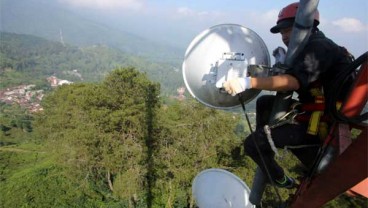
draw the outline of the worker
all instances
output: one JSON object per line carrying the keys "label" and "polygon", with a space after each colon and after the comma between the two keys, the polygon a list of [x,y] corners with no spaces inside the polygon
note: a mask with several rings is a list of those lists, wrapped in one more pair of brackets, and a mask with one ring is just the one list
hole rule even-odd
{"label": "worker", "polygon": [[[318,29],[319,21],[319,13],[317,9],[314,15],[314,23],[308,40],[305,46],[286,70],[285,73],[268,77],[244,77],[231,79],[223,83],[224,89],[230,94],[234,96],[248,89],[253,89],[273,91],[294,91],[297,95],[296,101],[302,105],[318,103],[325,103],[328,101],[330,92],[337,88],[332,84],[341,70],[352,62],[351,56],[344,47],[341,47],[328,38]],[[270,180],[279,187],[286,188],[291,188],[295,187],[295,180],[286,175],[284,171],[275,160],[275,152],[272,148],[272,144],[277,148],[304,146],[317,146],[321,144],[321,140],[320,133],[321,129],[318,120],[323,113],[326,117],[328,112],[313,111],[304,112],[308,117],[307,121],[303,122],[288,123],[271,129],[270,135],[273,144],[267,139],[267,135],[263,127],[268,124],[275,96],[273,95],[265,95],[258,98],[256,102],[256,130],[244,140],[244,152],[253,159],[261,169],[265,176],[270,175]],[[280,33],[283,42],[287,47],[291,39],[291,36],[299,3],[292,3],[283,8],[279,13],[276,25],[270,29],[271,33]],[[319,148],[312,148],[306,153],[298,149],[290,149],[303,163],[304,159],[308,158],[305,163],[311,164]],[[285,51],[279,48],[274,51],[274,55],[280,63],[285,57]],[[324,126],[328,128],[329,122],[327,121]],[[341,99],[346,95],[341,94]]]}

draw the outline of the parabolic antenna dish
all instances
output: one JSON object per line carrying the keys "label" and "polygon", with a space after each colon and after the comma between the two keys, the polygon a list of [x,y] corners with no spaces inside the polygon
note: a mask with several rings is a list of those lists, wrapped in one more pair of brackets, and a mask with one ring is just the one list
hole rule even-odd
{"label": "parabolic antenna dish", "polygon": [[[253,65],[270,66],[270,58],[267,47],[261,38],[252,30],[242,26],[234,24],[221,24],[210,28],[202,32],[193,39],[186,51],[184,61],[182,67],[184,82],[190,94],[200,102],[210,107],[222,109],[228,109],[240,106],[238,97],[227,94],[222,88],[223,82],[229,79],[237,77],[254,76],[268,76],[266,70],[253,73],[247,67]],[[242,93],[243,101],[246,103],[250,101],[260,93],[260,90],[250,89]]]}
{"label": "parabolic antenna dish", "polygon": [[246,184],[239,178],[235,175],[225,170],[221,169],[208,169],[201,172],[197,175],[193,181],[192,188],[193,195],[196,201],[196,205],[200,208],[255,208],[255,206],[249,202],[248,197],[249,199],[250,190]]}

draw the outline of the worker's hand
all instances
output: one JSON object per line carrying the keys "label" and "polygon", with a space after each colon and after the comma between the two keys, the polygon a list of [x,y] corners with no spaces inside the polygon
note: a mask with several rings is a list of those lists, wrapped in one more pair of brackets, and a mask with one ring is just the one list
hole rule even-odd
{"label": "worker's hand", "polygon": [[233,96],[246,90],[251,88],[251,78],[249,77],[246,77],[242,78],[236,78],[228,80],[223,83],[223,87],[227,93],[232,95]]}
{"label": "worker's hand", "polygon": [[275,58],[275,63],[279,63],[284,64],[286,56],[286,50],[282,47],[278,46],[280,47],[278,47],[274,50],[272,54]]}

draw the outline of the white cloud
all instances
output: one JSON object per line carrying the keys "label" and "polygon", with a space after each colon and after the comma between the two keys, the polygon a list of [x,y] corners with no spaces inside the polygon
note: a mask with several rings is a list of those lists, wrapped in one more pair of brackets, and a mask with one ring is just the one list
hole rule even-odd
{"label": "white cloud", "polygon": [[176,13],[182,16],[191,17],[195,18],[198,17],[205,17],[203,16],[210,17],[216,17],[220,15],[221,15],[221,13],[213,11],[199,11],[193,10],[187,7],[180,7],[176,9]]}
{"label": "white cloud", "polygon": [[143,5],[143,0],[60,0],[73,6],[78,7],[88,8],[105,10],[106,9],[140,9]]}
{"label": "white cloud", "polygon": [[364,31],[368,29],[368,26],[363,24],[362,22],[356,19],[352,18],[343,18],[332,22],[333,25],[340,28],[341,29],[346,32],[359,32]]}
{"label": "white cloud", "polygon": [[269,28],[270,28],[276,24],[278,12],[277,10],[270,10],[265,12],[251,11],[244,11],[240,17],[232,17],[233,21],[237,21],[238,23],[247,27],[249,27],[254,30],[261,32],[262,31],[269,32]]}
{"label": "white cloud", "polygon": [[272,10],[268,11],[259,17],[262,21],[268,24],[270,23],[272,24],[276,24],[279,11],[277,10]]}
{"label": "white cloud", "polygon": [[182,15],[186,16],[190,16],[194,14],[194,11],[186,7],[181,7],[177,9],[177,12]]}

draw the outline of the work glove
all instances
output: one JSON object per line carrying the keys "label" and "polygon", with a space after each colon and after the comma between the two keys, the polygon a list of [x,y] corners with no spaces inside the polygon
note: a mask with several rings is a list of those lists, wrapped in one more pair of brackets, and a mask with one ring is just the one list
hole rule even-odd
{"label": "work glove", "polygon": [[278,47],[273,51],[272,55],[273,55],[275,59],[275,63],[279,63],[284,64],[286,56],[286,50],[282,47],[278,46],[280,47]]}
{"label": "work glove", "polygon": [[245,77],[241,78],[236,78],[228,80],[223,83],[223,87],[227,93],[232,95],[233,96],[246,90],[251,88],[251,78],[249,77]]}

